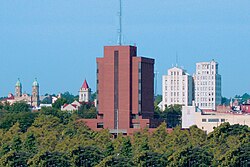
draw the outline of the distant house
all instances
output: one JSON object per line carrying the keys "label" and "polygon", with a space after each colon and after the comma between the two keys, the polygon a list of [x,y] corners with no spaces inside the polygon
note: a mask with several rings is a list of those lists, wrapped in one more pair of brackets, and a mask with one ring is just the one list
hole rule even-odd
{"label": "distant house", "polygon": [[81,107],[82,103],[75,100],[73,103],[69,104],[64,104],[61,108],[62,111],[76,111]]}
{"label": "distant house", "polygon": [[242,104],[241,107],[241,111],[244,113],[250,113],[250,104]]}

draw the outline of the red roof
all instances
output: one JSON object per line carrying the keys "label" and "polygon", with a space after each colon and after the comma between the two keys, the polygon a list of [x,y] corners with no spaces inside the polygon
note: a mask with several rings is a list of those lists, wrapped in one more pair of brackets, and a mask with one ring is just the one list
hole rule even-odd
{"label": "red roof", "polygon": [[90,89],[89,88],[88,84],[85,78],[83,85],[82,84],[82,88],[86,89]]}
{"label": "red roof", "polygon": [[63,107],[64,109],[67,105],[68,107],[68,104],[64,104]]}

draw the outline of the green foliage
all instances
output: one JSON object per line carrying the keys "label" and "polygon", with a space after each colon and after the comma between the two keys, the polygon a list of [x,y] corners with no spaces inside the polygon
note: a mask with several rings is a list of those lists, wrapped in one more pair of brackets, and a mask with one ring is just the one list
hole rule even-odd
{"label": "green foliage", "polygon": [[[40,113],[24,112],[1,112],[0,122],[4,120],[11,123],[1,124],[0,131],[0,166],[34,167],[53,166],[92,166],[101,167],[114,166],[118,167],[129,166],[147,167],[156,166],[227,166],[247,166],[250,161],[250,129],[248,126],[236,125],[232,125],[225,123],[216,128],[213,132],[207,135],[196,126],[192,126],[189,130],[183,130],[177,125],[170,134],[166,130],[167,123],[163,123],[156,129],[152,132],[147,129],[139,131],[130,137],[119,134],[117,138],[113,138],[107,129],[96,132],[92,131],[82,122],[76,119],[76,114],[72,114],[58,110],[54,108],[43,108]],[[24,113],[35,114],[32,122],[24,126],[21,120],[26,120],[27,116]],[[178,109],[173,107],[173,111]]]}
{"label": "green foliage", "polygon": [[[155,95],[154,106],[154,110],[156,113],[156,114],[160,112],[161,112],[159,106],[158,108],[158,104],[162,101],[162,96],[161,95],[157,95],[156,97]],[[158,118],[158,114],[156,117]]]}
{"label": "green foliage", "polygon": [[29,166],[27,164],[28,157],[27,153],[23,152],[10,151],[0,158],[0,166],[7,167],[25,167]]}
{"label": "green foliage", "polygon": [[11,107],[10,111],[15,112],[27,112],[31,111],[30,106],[25,102],[15,102],[15,103],[11,105]]}
{"label": "green foliage", "polygon": [[76,113],[80,119],[81,118],[90,119],[98,117],[97,116],[97,111],[93,104],[89,103],[85,103],[78,109],[80,110],[76,111]]}
{"label": "green foliage", "polygon": [[[51,104],[52,103],[52,99],[49,95],[48,97],[45,97],[41,102],[41,104]],[[45,94],[45,96],[46,96],[46,95]]]}
{"label": "green foliage", "polygon": [[93,102],[95,98],[96,100],[97,95],[96,91],[95,93],[92,93],[91,95],[91,99]]}
{"label": "green foliage", "polygon": [[230,99],[226,98],[227,97],[222,97],[221,104],[225,105],[229,105],[230,103]]}
{"label": "green foliage", "polygon": [[71,120],[71,114],[69,112],[63,111],[50,107],[42,107],[40,113],[44,115],[49,115],[54,116],[58,118],[59,118],[61,123],[66,124]]}
{"label": "green foliage", "polygon": [[14,104],[10,105],[10,103],[6,102],[4,104],[0,102],[0,111],[3,110],[1,111],[10,112],[18,113],[21,112],[30,112],[31,110],[30,105],[29,105],[25,102],[23,101],[19,101],[21,102],[15,102]]}
{"label": "green foliage", "polygon": [[33,157],[33,158],[28,161],[28,165],[32,167],[38,167],[36,166],[42,167],[47,166],[45,167],[55,166],[66,167],[70,166],[69,158],[67,156],[62,153],[58,152],[51,152],[45,151],[47,152],[43,152],[39,153]]}
{"label": "green foliage", "polygon": [[162,112],[156,109],[155,112],[155,118],[161,119],[165,121],[167,123],[167,127],[169,128],[173,128],[179,125],[181,125],[181,112],[182,106],[180,105],[169,105],[171,106],[166,106],[165,110]]}
{"label": "green foliage", "polygon": [[86,147],[77,147],[77,148],[72,150],[71,153],[70,157],[72,157],[72,164],[75,166],[94,166],[98,164],[102,160],[103,156],[98,148],[93,146],[88,146]]}
{"label": "green foliage", "polygon": [[61,105],[62,106],[67,103],[67,99],[63,98],[60,98],[56,100],[55,103],[52,104],[52,107],[56,109],[61,109]]}
{"label": "green foliage", "polygon": [[65,99],[67,104],[69,104],[73,102],[76,98],[75,96],[68,92],[66,92],[62,94],[62,98]]}
{"label": "green foliage", "polygon": [[6,130],[7,130],[11,127],[16,123],[18,122],[20,125],[21,131],[25,131],[31,126],[38,114],[39,113],[23,112],[16,113],[10,112],[2,112],[1,114],[0,112],[1,117],[0,118],[0,128]]}

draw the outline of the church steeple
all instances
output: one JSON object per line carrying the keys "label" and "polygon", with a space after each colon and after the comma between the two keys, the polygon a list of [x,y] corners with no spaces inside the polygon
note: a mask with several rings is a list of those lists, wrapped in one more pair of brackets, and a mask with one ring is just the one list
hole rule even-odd
{"label": "church steeple", "polygon": [[79,91],[79,102],[90,102],[91,93],[91,89],[90,89],[86,80],[85,78],[84,82],[81,87]]}
{"label": "church steeple", "polygon": [[15,90],[15,96],[17,97],[21,97],[22,95],[22,85],[19,78],[18,79],[17,83],[16,81]]}
{"label": "church steeple", "polygon": [[37,78],[35,78],[35,80],[32,85],[32,106],[38,107],[40,105],[39,94],[39,83],[37,82]]}

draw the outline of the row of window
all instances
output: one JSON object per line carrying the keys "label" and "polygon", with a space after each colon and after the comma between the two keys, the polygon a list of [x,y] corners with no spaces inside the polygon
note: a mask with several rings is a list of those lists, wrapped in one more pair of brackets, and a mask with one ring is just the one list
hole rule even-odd
{"label": "row of window", "polygon": [[178,72],[174,71],[175,72],[171,71],[171,75],[173,76],[174,75],[178,75],[176,76],[182,75],[182,73],[177,71]]}
{"label": "row of window", "polygon": [[225,119],[219,119],[214,118],[210,119],[202,119],[202,122],[225,122]]}
{"label": "row of window", "polygon": [[208,71],[199,71],[201,70],[197,71],[197,74],[201,74],[204,75],[209,74],[213,74],[211,75],[215,74],[214,71],[211,71],[211,73]]}
{"label": "row of window", "polygon": [[213,92],[214,88],[215,87],[207,87],[204,86],[200,87],[196,87],[195,90],[200,91],[208,91],[212,90]]}
{"label": "row of window", "polygon": [[199,85],[214,85],[214,82],[213,81],[209,82],[211,81],[197,81],[196,84]]}
{"label": "row of window", "polygon": [[[171,86],[171,90],[173,91],[174,90],[180,90],[180,86]],[[168,90],[168,86],[166,84],[165,89],[166,90]],[[182,90],[185,90],[185,86],[182,86]]]}
{"label": "row of window", "polygon": [[202,107],[213,107],[214,105],[214,103],[196,103],[197,106]]}
{"label": "row of window", "polygon": [[212,92],[196,92],[196,96],[213,96],[215,94]]}
{"label": "row of window", "polygon": [[214,65],[206,64],[199,64],[201,65],[197,65],[197,69],[210,69],[211,66],[211,69],[214,69]]}
{"label": "row of window", "polygon": [[[182,98],[182,101],[181,98],[171,98],[170,101],[171,103],[175,102],[180,103],[180,102],[185,103],[185,98]],[[166,104],[168,101],[166,97],[165,100]]]}
{"label": "row of window", "polygon": [[202,98],[196,98],[196,101],[199,102],[205,102],[210,101],[208,102],[213,101],[214,101],[214,98],[208,98],[204,97]]}
{"label": "row of window", "polygon": [[199,80],[207,80],[214,79],[214,76],[197,76],[196,79]]}

